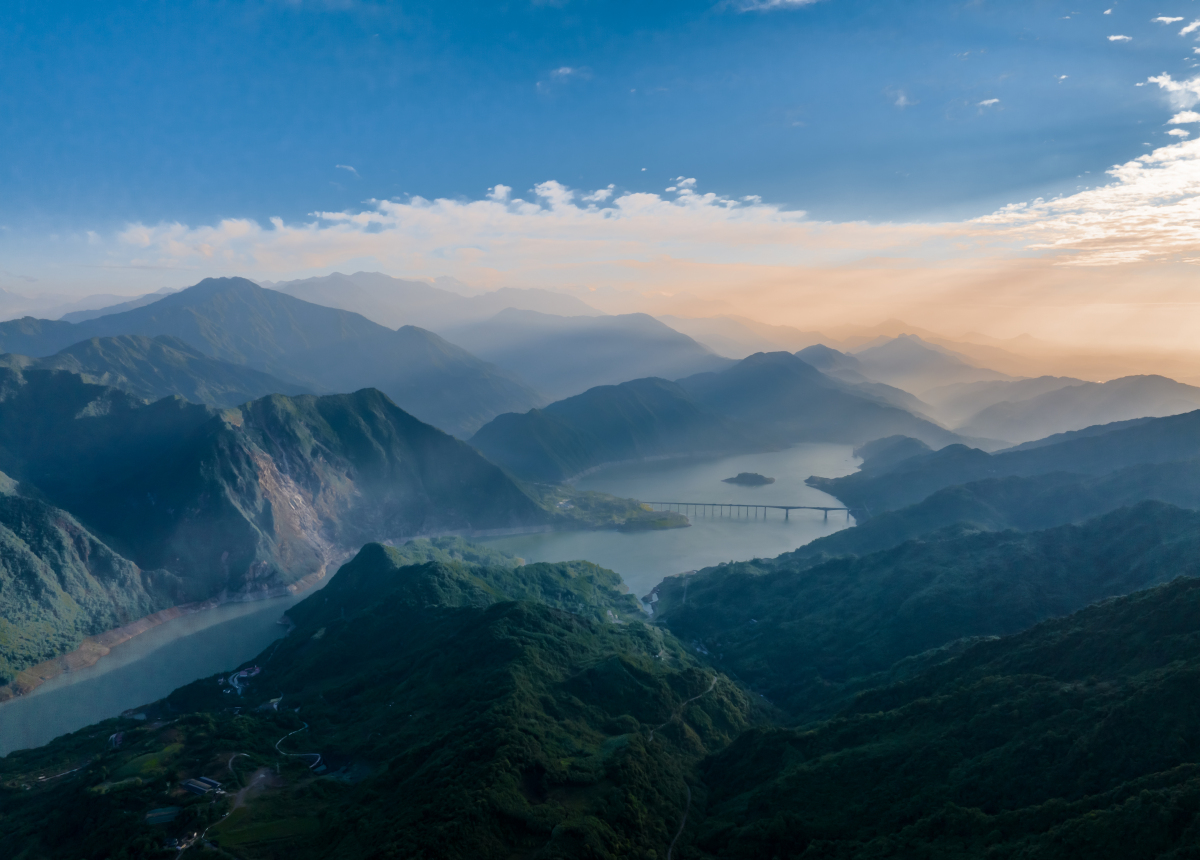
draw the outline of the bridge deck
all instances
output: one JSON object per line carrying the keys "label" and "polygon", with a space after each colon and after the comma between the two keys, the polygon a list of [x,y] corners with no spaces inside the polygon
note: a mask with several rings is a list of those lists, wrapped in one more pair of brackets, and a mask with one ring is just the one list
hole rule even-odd
{"label": "bridge deck", "polygon": [[829,506],[761,504],[725,502],[645,501],[644,504],[652,505],[659,509],[673,509],[682,513],[687,513],[688,509],[703,513],[716,511],[716,515],[723,515],[727,508],[732,516],[735,510],[740,514],[754,510],[756,517],[758,510],[762,510],[764,519],[768,509],[781,510],[785,511],[785,520],[790,518],[790,510],[810,510],[823,511],[827,519],[829,511],[845,511],[849,520],[850,509],[845,507]]}

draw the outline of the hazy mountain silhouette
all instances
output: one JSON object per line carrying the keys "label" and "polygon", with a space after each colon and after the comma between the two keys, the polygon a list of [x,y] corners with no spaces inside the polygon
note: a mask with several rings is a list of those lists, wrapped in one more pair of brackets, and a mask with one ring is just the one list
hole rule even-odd
{"label": "hazy mountain silhouette", "polygon": [[1012,379],[1008,375],[977,366],[963,355],[946,348],[928,342],[916,335],[904,334],[856,352],[860,371],[873,380],[898,387],[918,396],[931,389],[957,383]]}
{"label": "hazy mountain silhouette", "polygon": [[241,278],[209,279],[146,306],[75,324],[26,318],[0,324],[0,350],[42,358],[88,338],[123,335],[174,336],[210,357],[264,371],[286,382],[318,391],[349,391],[365,387],[378,387],[417,417],[464,437],[494,415],[541,404],[542,398],[518,378],[479,359],[430,332],[410,326],[394,331],[357,314],[308,303]]}
{"label": "hazy mountain silhouette", "polygon": [[554,398],[568,397],[599,385],[611,385],[639,378],[656,377],[672,379],[703,371],[724,368],[732,363],[646,314],[628,314],[608,316],[558,316],[509,308],[482,322],[445,330],[445,335],[454,342],[469,344],[473,354],[519,374],[538,390]]}
{"label": "hazy mountain silhouette", "polygon": [[1075,385],[1085,384],[1085,380],[1069,377],[1042,376],[1033,378],[957,383],[928,390],[921,395],[937,417],[949,426],[959,426],[984,409],[1003,402],[1017,402]]}
{"label": "hazy mountain silhouette", "polygon": [[796,357],[815,367],[828,376],[855,386],[855,390],[891,405],[936,422],[931,416],[934,410],[928,404],[909,392],[893,386],[871,380],[862,371],[862,363],[852,354],[844,353],[823,344],[815,344],[795,353]]}
{"label": "hazy mountain silhouette", "polygon": [[522,478],[544,482],[561,482],[598,465],[667,454],[725,452],[750,449],[755,445],[723,418],[702,409],[679,384],[649,377],[612,386],[597,386],[584,393],[523,414],[503,414],[486,425],[469,441],[487,456]]}
{"label": "hazy mountain silhouette", "polygon": [[210,358],[177,338],[165,335],[154,338],[136,335],[124,335],[110,338],[95,337],[72,346],[52,356],[38,359],[11,354],[0,356],[0,365],[21,369],[63,370],[86,375],[92,381],[124,390],[141,398],[151,400],[177,395],[191,402],[224,407],[233,406],[274,393],[293,395],[313,392],[305,387],[283,381],[245,366]]}
{"label": "hazy mountain silhouette", "polygon": [[749,433],[784,444],[800,441],[837,441],[856,445],[879,437],[901,434],[915,437],[935,447],[957,442],[959,437],[929,420],[917,416],[880,398],[871,388],[843,382],[824,374],[805,361],[787,352],[755,354],[722,372],[699,374],[678,381],[704,409],[740,421]]}
{"label": "hazy mountain silhouette", "polygon": [[507,308],[512,308],[564,315],[599,315],[603,314],[573,296],[537,288],[523,289],[509,287],[469,296],[462,295],[423,281],[405,280],[378,273],[359,272],[351,275],[336,274],[286,282],[264,283],[271,288],[312,303],[352,311],[390,328],[413,325],[437,331],[485,319]]}
{"label": "hazy mountain silhouette", "polygon": [[740,359],[758,352],[793,351],[826,339],[820,332],[804,331],[789,326],[769,325],[742,317],[728,315],[716,317],[691,318],[668,315],[659,315],[658,319],[672,328],[694,339],[718,354],[729,358]]}
{"label": "hazy mountain silhouette", "polygon": [[845,503],[864,512],[877,513],[914,504],[942,488],[989,478],[1042,475],[1059,472],[1081,475],[1103,475],[1134,465],[1171,463],[1200,457],[1200,410],[1179,415],[1133,422],[1106,433],[1073,436],[1057,443],[989,454],[963,445],[953,445],[904,460],[885,473],[858,473],[835,479],[812,477],[808,482],[834,495]]}
{"label": "hazy mountain silhouette", "polygon": [[1072,385],[1014,402],[1000,402],[983,409],[959,425],[958,430],[965,435],[996,438],[1018,443],[1040,439],[1053,434],[1142,417],[1159,417],[1177,414],[1200,408],[1200,389],[1159,376],[1131,376],[1100,383],[1083,383]]}
{"label": "hazy mountain silhouette", "polygon": [[164,288],[155,292],[136,297],[131,299],[97,308],[93,307],[86,309],[69,311],[57,317],[58,320],[74,323],[82,322],[115,313],[131,310],[151,304],[168,295],[179,291],[171,288]]}
{"label": "hazy mountain silhouette", "polygon": [[470,439],[483,453],[520,476],[538,481],[559,481],[603,463],[667,454],[732,452],[778,447],[803,441],[862,441],[902,433],[922,437],[939,446],[959,439],[953,433],[824,375],[788,352],[754,355],[724,371],[687,377],[674,383],[654,378],[595,388],[529,413],[498,416]]}

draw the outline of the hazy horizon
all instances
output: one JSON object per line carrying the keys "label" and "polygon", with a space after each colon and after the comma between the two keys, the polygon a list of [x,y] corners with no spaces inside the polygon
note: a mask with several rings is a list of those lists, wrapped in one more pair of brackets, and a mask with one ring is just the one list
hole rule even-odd
{"label": "hazy horizon", "polygon": [[[1197,35],[1188,17],[1116,4],[911,4],[897,17],[887,4],[830,0],[668,4],[651,11],[588,3],[543,4],[462,14],[432,7],[405,11],[364,2],[251,4],[239,13],[210,16],[188,5],[148,19],[121,5],[91,15],[28,14],[4,61],[11,72],[38,51],[30,92],[12,92],[0,234],[0,289],[27,295],[139,294],[229,274],[274,281],[366,269],[406,278],[453,277],[476,288],[537,287],[570,293],[607,312],[745,317],[810,330],[893,320],[956,337],[969,331],[1004,340],[1024,334],[1077,348],[1112,351],[1189,352],[1200,311],[1190,286],[1200,254],[1195,208],[1200,192]],[[295,78],[282,90],[261,75],[279,66]],[[193,54],[161,51],[171,38],[194,46]],[[131,76],[148,89],[107,86]],[[196,105],[181,113],[181,93]]]}

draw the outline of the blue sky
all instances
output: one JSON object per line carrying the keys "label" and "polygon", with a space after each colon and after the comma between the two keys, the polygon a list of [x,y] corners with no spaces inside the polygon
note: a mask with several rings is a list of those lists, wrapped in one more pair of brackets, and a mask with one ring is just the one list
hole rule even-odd
{"label": "blue sky", "polygon": [[1191,350],[1200,318],[1195,273],[1200,260],[1200,10],[1195,0],[738,0],[423,2],[292,0],[49,3],[8,0],[0,15],[0,289],[30,294],[137,293],[235,273],[268,281],[363,269],[408,277],[452,276],[478,287],[537,286],[574,293],[605,310],[703,315],[730,312],[807,328],[897,316],[930,329]]}
{"label": "blue sky", "polygon": [[658,191],[677,174],[698,178],[702,187],[730,197],[752,195],[826,219],[913,220],[978,216],[1011,201],[1071,191],[1091,176],[1165,142],[1162,96],[1134,84],[1164,71],[1184,77],[1191,47],[1152,17],[1193,15],[1194,0],[1148,3],[971,0],[967,2],[832,0],[747,11],[736,3],[690,2],[356,2],[10,2],[0,21],[0,223],[35,232],[112,228],[127,221],[206,223],[229,217],[300,219],[312,211],[353,208],[366,199],[404,196],[479,198],[498,182],[523,190],[549,178],[576,186]]}

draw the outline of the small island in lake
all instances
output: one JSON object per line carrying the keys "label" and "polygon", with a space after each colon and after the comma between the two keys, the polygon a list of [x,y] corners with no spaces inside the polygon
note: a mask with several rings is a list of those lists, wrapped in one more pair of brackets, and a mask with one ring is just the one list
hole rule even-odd
{"label": "small island in lake", "polygon": [[756,473],[743,472],[732,478],[723,479],[723,482],[745,486],[761,486],[774,483],[775,479]]}

